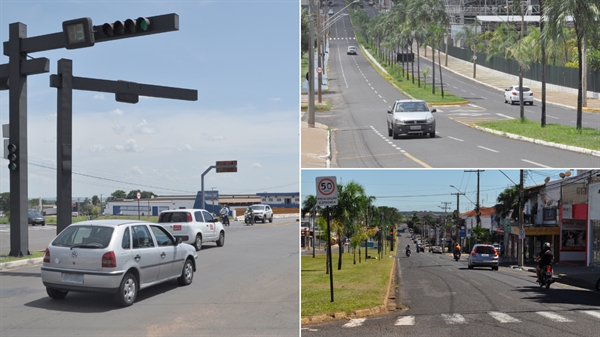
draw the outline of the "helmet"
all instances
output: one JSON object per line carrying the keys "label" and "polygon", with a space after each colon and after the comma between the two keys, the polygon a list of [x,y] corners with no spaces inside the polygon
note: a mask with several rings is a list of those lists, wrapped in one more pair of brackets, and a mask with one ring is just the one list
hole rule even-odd
{"label": "helmet", "polygon": [[545,242],[543,245],[543,249],[550,249],[551,247],[550,243],[549,242]]}

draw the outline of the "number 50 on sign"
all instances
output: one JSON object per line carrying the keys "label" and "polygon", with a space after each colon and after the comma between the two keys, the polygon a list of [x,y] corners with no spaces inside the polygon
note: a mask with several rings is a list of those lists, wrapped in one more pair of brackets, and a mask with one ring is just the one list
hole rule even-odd
{"label": "number 50 on sign", "polygon": [[317,201],[317,206],[332,206],[338,204],[338,199],[337,194],[338,194],[335,176],[331,176],[327,177],[316,177]]}

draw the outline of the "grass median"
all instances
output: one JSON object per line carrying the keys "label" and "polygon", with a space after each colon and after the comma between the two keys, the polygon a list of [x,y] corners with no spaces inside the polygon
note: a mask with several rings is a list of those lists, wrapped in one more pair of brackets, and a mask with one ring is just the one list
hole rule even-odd
{"label": "grass median", "polygon": [[527,119],[522,124],[520,119],[512,119],[510,120],[502,120],[490,122],[485,122],[477,123],[476,125],[498,131],[546,141],[561,144],[593,150],[600,150],[600,131],[592,128],[583,128],[577,131],[576,127],[557,124],[548,124],[543,129],[539,122],[535,122]]}
{"label": "grass median", "polygon": [[[382,260],[370,259],[365,260],[363,255],[362,263],[357,262],[353,264],[354,256],[350,253],[343,253],[342,270],[337,270],[338,254],[334,252],[332,256],[333,263],[334,302],[331,302],[330,285],[330,276],[325,273],[326,254],[319,254],[314,258],[310,256],[303,256],[301,262],[301,316],[305,317],[323,314],[332,314],[338,312],[352,313],[354,310],[372,308],[384,304],[386,294],[394,259],[389,253],[385,255]],[[370,255],[376,255],[376,251],[371,251]]]}

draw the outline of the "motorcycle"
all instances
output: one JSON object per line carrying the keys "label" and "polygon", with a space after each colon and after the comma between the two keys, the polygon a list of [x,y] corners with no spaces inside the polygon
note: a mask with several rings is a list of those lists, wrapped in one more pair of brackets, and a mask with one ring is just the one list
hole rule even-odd
{"label": "motorcycle", "polygon": [[550,286],[550,284],[554,282],[553,277],[552,279],[553,270],[551,265],[548,265],[541,268],[543,269],[540,272],[540,277],[537,281],[540,287],[544,287],[545,286],[547,290]]}
{"label": "motorcycle", "polygon": [[251,213],[247,213],[245,214],[245,218],[244,220],[246,225],[254,225],[254,217]]}
{"label": "motorcycle", "polygon": [[410,257],[411,253],[411,251],[412,250],[408,249],[406,251],[406,256],[409,257]]}
{"label": "motorcycle", "polygon": [[230,225],[229,218],[227,215],[223,214],[222,214],[220,218],[220,222],[225,226],[229,226]]}
{"label": "motorcycle", "polygon": [[455,261],[458,261],[459,260],[461,255],[460,252],[454,252],[454,257]]}

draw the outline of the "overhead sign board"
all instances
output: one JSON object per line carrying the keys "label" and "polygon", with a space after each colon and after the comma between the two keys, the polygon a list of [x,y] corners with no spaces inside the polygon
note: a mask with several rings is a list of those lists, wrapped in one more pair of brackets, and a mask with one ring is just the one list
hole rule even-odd
{"label": "overhead sign board", "polygon": [[326,177],[316,177],[317,201],[317,206],[332,206],[338,204],[338,194],[336,180],[336,176],[330,176]]}
{"label": "overhead sign board", "polygon": [[[216,171],[217,173],[228,172],[237,172],[237,161],[217,161],[216,164]],[[230,166],[228,167],[221,167],[223,166]]]}

